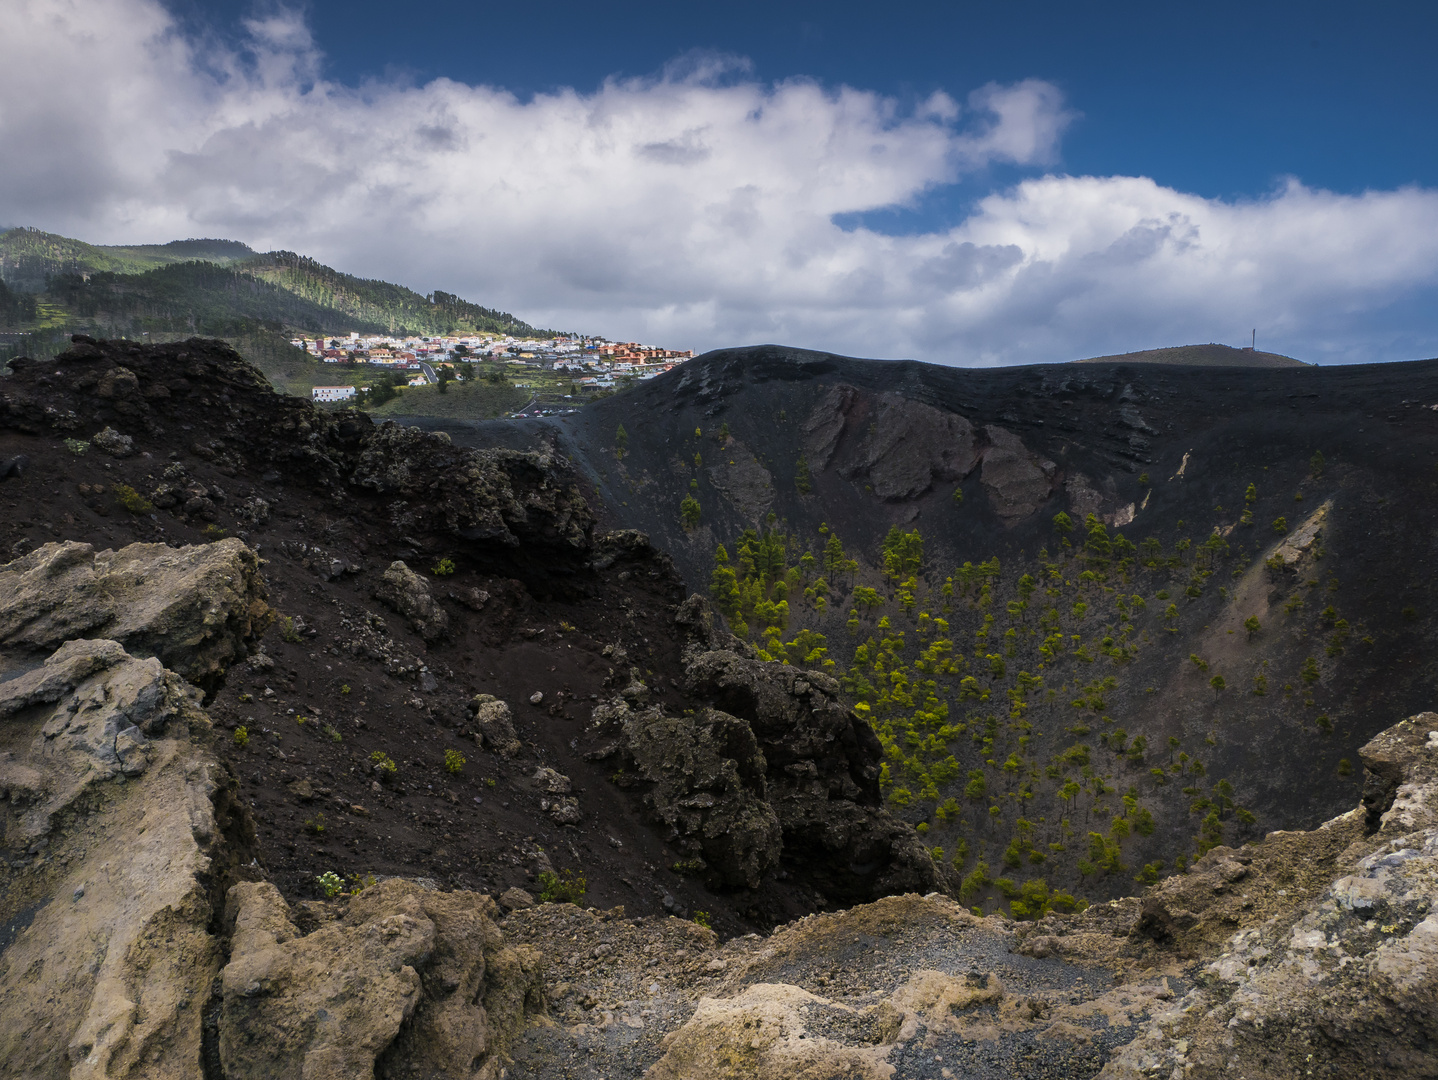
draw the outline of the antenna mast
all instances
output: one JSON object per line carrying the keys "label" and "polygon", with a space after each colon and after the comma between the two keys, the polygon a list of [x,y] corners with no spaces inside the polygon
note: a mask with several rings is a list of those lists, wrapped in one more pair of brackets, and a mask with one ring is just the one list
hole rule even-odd
{"label": "antenna mast", "polygon": [[1256,328],[1254,328],[1252,332],[1251,346],[1251,350],[1256,350]]}

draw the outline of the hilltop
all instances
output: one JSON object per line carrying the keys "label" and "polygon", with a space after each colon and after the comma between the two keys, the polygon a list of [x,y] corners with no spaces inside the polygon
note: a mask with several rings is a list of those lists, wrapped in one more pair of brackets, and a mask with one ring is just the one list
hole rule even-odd
{"label": "hilltop", "polygon": [[257,253],[242,243],[226,240],[185,240],[162,245],[100,246],[21,227],[0,235],[0,278],[11,293],[34,295],[38,307],[26,316],[16,305],[0,306],[0,317],[10,316],[14,329],[136,337],[199,333],[232,338],[263,331],[310,334],[354,331],[415,334],[490,333],[523,336],[550,336],[511,314],[478,305],[439,290],[425,296],[403,286],[349,275],[289,251]]}
{"label": "hilltop", "polygon": [[1119,363],[1167,364],[1195,367],[1247,367],[1251,368],[1306,367],[1312,366],[1302,361],[1283,355],[1213,343],[1153,349],[1084,359],[1073,362],[1086,364]]}
{"label": "hilltop", "polygon": [[236,241],[217,239],[189,239],[156,245],[100,246],[22,226],[0,232],[0,277],[14,292],[43,293],[50,277],[63,274],[83,275],[100,272],[136,274],[177,263],[197,261],[228,265],[253,257],[256,253],[247,245]]}

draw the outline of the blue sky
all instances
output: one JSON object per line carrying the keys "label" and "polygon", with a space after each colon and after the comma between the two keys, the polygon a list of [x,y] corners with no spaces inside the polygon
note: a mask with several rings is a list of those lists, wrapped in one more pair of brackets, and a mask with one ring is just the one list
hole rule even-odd
{"label": "blue sky", "polygon": [[[313,0],[304,8],[326,54],[325,76],[354,84],[378,76],[424,81],[443,76],[471,83],[493,83],[525,95],[567,85],[590,90],[611,76],[650,76],[695,51],[743,56],[761,81],[803,76],[914,100],[939,90],[957,95],[984,83],[1040,78],[1058,85],[1081,118],[1065,137],[1060,164],[1073,173],[1142,175],[1195,194],[1226,198],[1263,195],[1286,175],[1338,193],[1438,182],[1438,61],[1438,5],[1414,3],[1111,2],[1099,3],[555,3],[495,4],[433,0],[415,8],[371,0]],[[175,6],[193,23],[231,33],[253,4],[189,2]],[[963,195],[1012,177],[999,174],[960,185]],[[929,213],[942,216],[945,199],[930,200]]]}
{"label": "blue sky", "polygon": [[0,218],[107,240],[214,234],[306,251],[352,271],[455,291],[543,322],[699,347],[762,340],[962,364],[1022,363],[1200,340],[1238,341],[1253,324],[1270,347],[1327,363],[1438,354],[1438,143],[1431,118],[1438,114],[1438,6],[1410,4],[1058,3],[1000,4],[424,4],[315,0],[301,7],[205,0],[16,0],[0,12],[0,37],[68,55],[91,71],[128,65],[131,76],[70,100],[22,101],[25,70],[0,89],[0,139],[27,152],[0,164]]}

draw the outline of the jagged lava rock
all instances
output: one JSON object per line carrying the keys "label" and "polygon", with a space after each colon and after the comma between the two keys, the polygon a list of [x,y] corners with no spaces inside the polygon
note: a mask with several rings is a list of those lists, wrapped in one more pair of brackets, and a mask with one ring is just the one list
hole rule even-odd
{"label": "jagged lava rock", "polygon": [[749,724],[718,710],[707,709],[696,715],[672,717],[656,706],[634,712],[621,697],[595,711],[598,724],[619,727],[620,744],[597,758],[620,757],[621,770],[616,777],[622,785],[644,784],[646,805],[690,856],[702,858],[704,875],[713,886],[758,888],[765,873],[778,864],[783,835],[777,814],[766,798],[766,762]]}

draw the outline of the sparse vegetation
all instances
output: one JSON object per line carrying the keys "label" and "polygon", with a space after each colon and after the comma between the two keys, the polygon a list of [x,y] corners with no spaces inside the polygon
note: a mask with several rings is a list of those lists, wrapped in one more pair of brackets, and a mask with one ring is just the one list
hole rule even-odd
{"label": "sparse vegetation", "polygon": [[575,874],[567,869],[559,873],[544,871],[539,874],[537,879],[540,889],[540,901],[546,903],[568,903],[581,905],[587,891],[587,882],[584,874]]}
{"label": "sparse vegetation", "polygon": [[147,514],[154,511],[154,505],[129,484],[114,484],[113,491],[116,503],[129,513],[136,515]]}

